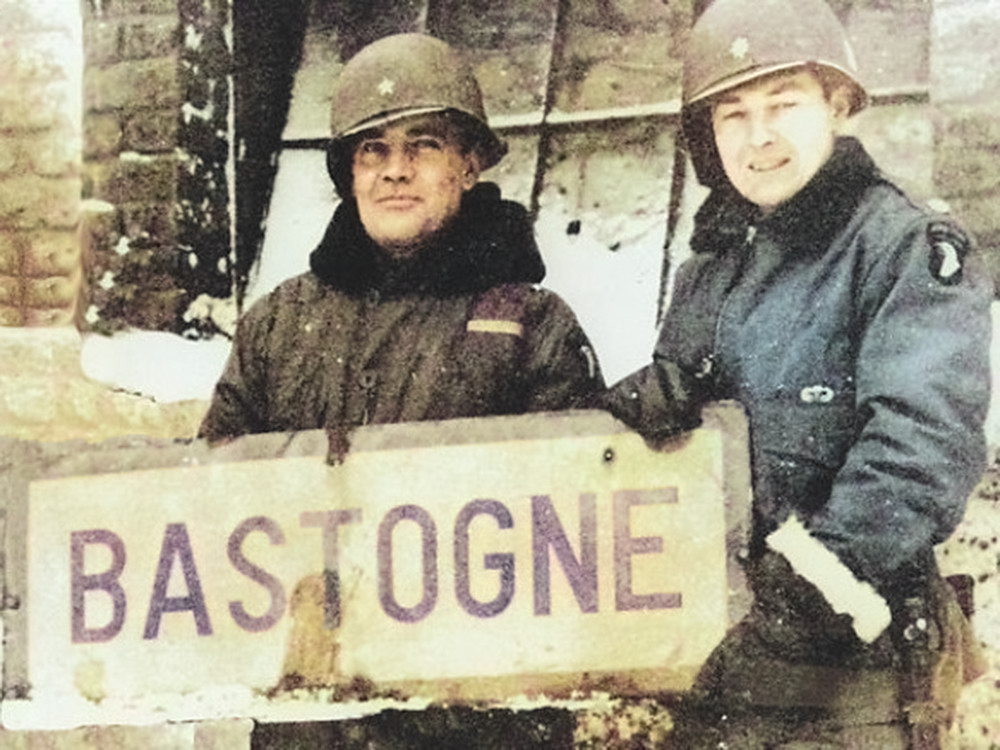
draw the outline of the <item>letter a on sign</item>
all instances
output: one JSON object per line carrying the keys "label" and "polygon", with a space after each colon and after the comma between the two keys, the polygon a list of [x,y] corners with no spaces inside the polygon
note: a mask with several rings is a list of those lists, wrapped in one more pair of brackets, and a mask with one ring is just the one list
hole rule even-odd
{"label": "letter a on sign", "polygon": [[[195,619],[198,635],[211,635],[212,631],[185,524],[169,524],[165,533],[148,614],[143,635],[144,639],[155,639],[158,634],[162,613],[167,612],[192,611]],[[183,597],[168,597],[166,593],[173,561],[176,554],[180,559],[183,573],[188,590],[188,595]]]}

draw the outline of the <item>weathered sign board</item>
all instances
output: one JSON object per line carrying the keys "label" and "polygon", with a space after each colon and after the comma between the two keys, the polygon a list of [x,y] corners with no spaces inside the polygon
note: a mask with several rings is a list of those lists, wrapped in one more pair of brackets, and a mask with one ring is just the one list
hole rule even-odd
{"label": "weathered sign board", "polygon": [[745,422],[737,406],[725,404],[707,409],[704,426],[655,451],[604,413],[588,412],[374,427],[358,430],[342,463],[329,461],[323,432],[248,437],[214,450],[201,443],[99,451],[77,449],[23,466],[7,486],[7,588],[18,600],[6,613],[4,725],[12,729],[242,716],[271,720],[335,717],[391,704],[585,699],[594,692],[629,693],[683,689],[741,609],[745,594],[732,559],[746,529],[749,489]]}

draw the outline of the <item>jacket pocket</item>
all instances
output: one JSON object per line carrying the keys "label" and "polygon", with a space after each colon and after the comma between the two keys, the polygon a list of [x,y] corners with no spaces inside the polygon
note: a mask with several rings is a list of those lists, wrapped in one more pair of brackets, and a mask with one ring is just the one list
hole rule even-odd
{"label": "jacket pocket", "polygon": [[777,512],[785,508],[792,508],[810,514],[822,507],[829,497],[835,476],[844,463],[847,453],[857,436],[856,410],[842,395],[827,402],[780,400],[759,404],[751,411],[750,420],[754,461],[755,492],[761,509]]}

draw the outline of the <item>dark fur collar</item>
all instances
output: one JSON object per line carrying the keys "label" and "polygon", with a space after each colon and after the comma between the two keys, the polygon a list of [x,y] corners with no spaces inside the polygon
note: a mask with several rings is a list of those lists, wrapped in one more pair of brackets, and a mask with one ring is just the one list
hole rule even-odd
{"label": "dark fur collar", "polygon": [[483,291],[500,284],[514,282],[538,283],[544,277],[545,269],[526,210],[518,203],[501,199],[499,187],[491,183],[480,183],[465,195],[458,218],[439,243],[425,249],[412,259],[393,260],[367,236],[360,221],[354,199],[345,200],[338,206],[322,240],[310,257],[311,270],[325,283],[337,289],[359,294],[375,290],[388,297],[410,294],[424,294],[440,298]]}
{"label": "dark fur collar", "polygon": [[843,137],[837,139],[832,156],[802,190],[768,217],[762,219],[758,208],[747,201],[727,182],[725,186],[713,190],[697,212],[691,245],[694,252],[719,252],[732,247],[734,242],[742,242],[752,225],[773,235],[797,252],[824,253],[836,235],[846,226],[868,188],[883,180],[874,163],[861,144],[855,138]]}

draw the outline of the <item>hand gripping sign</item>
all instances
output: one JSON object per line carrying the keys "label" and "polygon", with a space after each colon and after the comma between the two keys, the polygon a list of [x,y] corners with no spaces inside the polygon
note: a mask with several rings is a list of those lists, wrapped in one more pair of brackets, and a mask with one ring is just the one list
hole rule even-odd
{"label": "hand gripping sign", "polygon": [[51,446],[32,450],[51,453],[7,484],[8,530],[8,590],[20,592],[21,605],[8,610],[4,725],[19,728],[247,716],[265,720],[332,718],[402,703],[448,700],[500,705],[521,699],[584,699],[593,691],[628,694],[684,688],[742,608],[746,595],[731,559],[744,540],[749,503],[746,433],[742,412],[730,403],[708,408],[704,426],[655,451],[601,411],[370,427],[355,432],[343,463],[327,463],[323,432],[249,436],[222,448],[168,444],[124,450]]}

